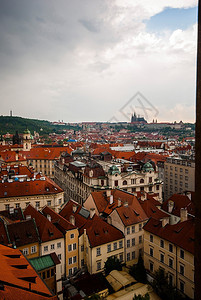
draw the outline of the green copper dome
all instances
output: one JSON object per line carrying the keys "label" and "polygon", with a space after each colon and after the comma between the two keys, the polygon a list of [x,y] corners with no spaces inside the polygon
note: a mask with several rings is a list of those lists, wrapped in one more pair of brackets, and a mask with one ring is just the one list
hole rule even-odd
{"label": "green copper dome", "polygon": [[117,166],[115,165],[114,165],[110,167],[108,171],[109,175],[113,175],[117,173],[120,174],[120,172]]}
{"label": "green copper dome", "polygon": [[27,129],[25,129],[24,132],[24,134],[30,134],[30,131]]}
{"label": "green copper dome", "polygon": [[146,162],[148,163],[145,163],[142,169],[145,173],[146,172],[154,171],[154,169],[151,163],[150,162]]}

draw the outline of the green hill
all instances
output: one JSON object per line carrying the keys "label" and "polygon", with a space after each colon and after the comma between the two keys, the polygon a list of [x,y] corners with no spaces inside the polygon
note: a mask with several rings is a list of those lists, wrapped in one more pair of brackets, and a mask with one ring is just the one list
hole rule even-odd
{"label": "green hill", "polygon": [[[51,124],[51,122],[43,120],[33,119],[18,117],[12,116],[14,117],[6,116],[0,116],[0,134],[6,134],[8,131],[10,134],[14,134],[17,130],[19,134],[20,133],[24,133],[22,132],[27,128],[31,131],[32,135],[34,131],[38,132],[42,135],[46,135],[52,132],[58,133],[63,131],[63,129],[69,129],[73,128],[69,125],[61,126],[63,125],[55,125]],[[79,129],[74,127],[73,127],[74,130]]]}

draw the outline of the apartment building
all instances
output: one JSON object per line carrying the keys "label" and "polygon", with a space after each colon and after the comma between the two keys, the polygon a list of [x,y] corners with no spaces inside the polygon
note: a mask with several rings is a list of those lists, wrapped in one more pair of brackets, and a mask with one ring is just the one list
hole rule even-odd
{"label": "apartment building", "polygon": [[162,221],[151,218],[144,227],[144,263],[149,275],[149,279],[153,278],[153,273],[160,268],[164,270],[164,272],[168,274],[169,282],[172,286],[176,287],[180,292],[192,299],[194,298],[194,219],[185,220],[173,225],[167,224],[166,220],[162,220]]}
{"label": "apartment building", "polygon": [[60,207],[64,202],[64,193],[62,189],[53,181],[47,177],[39,173],[34,172],[33,169],[20,165],[8,166],[6,165],[1,167],[0,174],[0,210],[7,210],[11,209],[20,208],[24,209],[30,204],[38,209],[46,205],[52,207],[55,211],[59,211]]}
{"label": "apartment building", "polygon": [[190,160],[183,159],[175,157],[173,158],[168,157],[165,163],[164,164],[164,197],[166,201],[171,195],[179,193],[183,193],[185,191],[195,191],[195,162]]}
{"label": "apartment building", "polygon": [[88,270],[91,274],[103,271],[105,263],[109,257],[116,257],[122,262],[124,262],[124,234],[118,229],[104,221],[100,217],[96,215],[94,209],[88,210],[83,207],[74,201],[70,200],[63,208],[60,213],[63,217],[71,222],[79,228],[79,267],[87,266]]}

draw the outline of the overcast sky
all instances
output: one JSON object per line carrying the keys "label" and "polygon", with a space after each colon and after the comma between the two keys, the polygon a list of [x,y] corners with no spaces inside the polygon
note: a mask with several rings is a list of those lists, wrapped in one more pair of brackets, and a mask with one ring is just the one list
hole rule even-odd
{"label": "overcast sky", "polygon": [[[121,112],[122,106],[127,108],[127,117],[132,111],[145,116],[150,122],[154,117],[161,121],[195,121],[195,89],[196,67],[197,15],[197,0],[71,0],[0,0],[0,89],[1,115],[8,115],[11,108],[14,115],[31,118],[45,119],[53,121],[60,120],[67,122],[90,121],[107,121],[113,118],[119,120],[126,120],[125,114]],[[138,92],[147,99],[136,97],[128,102]],[[142,105],[148,109],[143,110]]]}

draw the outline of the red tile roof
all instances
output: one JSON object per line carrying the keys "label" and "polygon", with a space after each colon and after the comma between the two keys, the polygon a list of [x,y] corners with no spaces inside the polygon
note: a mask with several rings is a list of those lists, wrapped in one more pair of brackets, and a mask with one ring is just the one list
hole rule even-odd
{"label": "red tile roof", "polygon": [[[174,206],[172,211],[171,214],[178,216],[180,216],[180,212],[181,208],[187,208],[188,213],[194,216],[195,216],[195,208],[193,203],[188,197],[188,196],[180,194],[173,194],[171,197],[162,204],[162,209],[168,212],[168,202],[170,201],[174,202]],[[192,196],[194,197],[194,193]]]}
{"label": "red tile roof", "polygon": [[160,237],[161,238],[166,240],[193,254],[194,254],[194,248],[195,228],[195,223],[193,218],[183,222],[173,225],[167,224],[166,226],[162,227],[162,222],[153,218],[151,218],[144,227],[144,231],[145,230]]}
{"label": "red tile roof", "polygon": [[4,183],[0,182],[0,198],[17,197],[26,196],[37,195],[41,195],[56,194],[64,191],[56,184],[56,183],[47,177],[42,177],[46,179],[44,180],[39,179],[35,180],[26,181],[20,182],[21,181],[5,182]]}
{"label": "red tile roof", "polygon": [[124,238],[124,236],[122,232],[113,226],[104,221],[99,217],[95,214],[92,218],[88,218],[87,222],[80,228],[80,235],[84,234],[84,229],[86,229],[87,236],[88,236],[91,247],[95,247],[104,244],[108,243]]}
{"label": "red tile roof", "polygon": [[51,217],[51,221],[61,232],[65,234],[66,231],[71,230],[76,228],[76,226],[72,225],[69,221],[64,218],[59,214],[57,213],[49,207],[47,206],[45,206],[42,211],[45,216],[50,215]]}
{"label": "red tile roof", "polygon": [[36,272],[32,267],[28,261],[22,254],[18,249],[14,249],[1,245],[0,246],[0,280],[4,285],[4,290],[0,289],[0,298],[3,299],[48,299],[56,299]]}
{"label": "red tile roof", "polygon": [[58,239],[63,237],[63,235],[47,218],[40,212],[36,210],[33,206],[29,205],[25,208],[24,215],[25,217],[30,215],[33,219],[34,218],[36,223],[40,238],[42,242],[46,242],[52,240]]}

